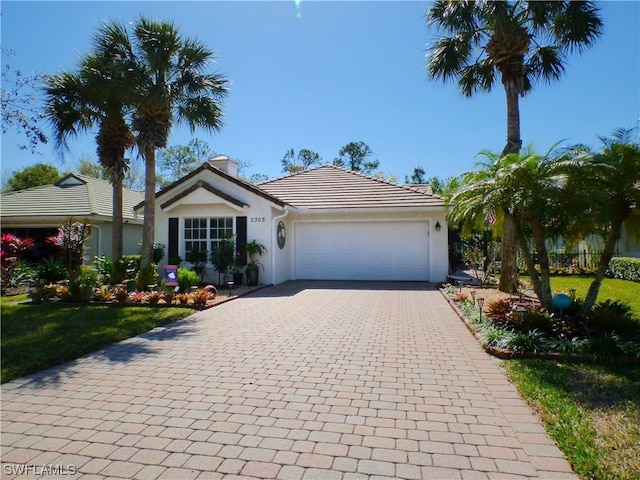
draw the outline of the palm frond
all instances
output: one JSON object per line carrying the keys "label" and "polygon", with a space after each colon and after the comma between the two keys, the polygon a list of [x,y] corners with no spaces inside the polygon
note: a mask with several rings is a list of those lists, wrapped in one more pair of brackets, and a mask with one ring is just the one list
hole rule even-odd
{"label": "palm frond", "polygon": [[561,47],[571,52],[575,51],[580,52],[586,48],[593,45],[602,32],[603,23],[600,17],[600,9],[595,2],[587,1],[568,1],[562,3],[564,8],[558,11],[551,26],[551,32],[558,41]]}
{"label": "palm frond", "polygon": [[543,79],[548,82],[559,79],[564,74],[565,68],[566,58],[559,47],[551,45],[547,46],[539,46],[533,50],[524,65],[526,74],[535,81],[539,79]]}
{"label": "palm frond", "polygon": [[467,66],[462,69],[457,83],[460,90],[465,96],[470,97],[475,93],[481,91],[490,91],[496,80],[495,69],[487,57],[471,65]]}
{"label": "palm frond", "polygon": [[466,66],[471,53],[471,45],[468,40],[459,35],[454,37],[440,38],[428,49],[427,62],[427,72],[429,77],[433,79],[440,78],[445,82],[454,80],[458,78],[462,69]]}

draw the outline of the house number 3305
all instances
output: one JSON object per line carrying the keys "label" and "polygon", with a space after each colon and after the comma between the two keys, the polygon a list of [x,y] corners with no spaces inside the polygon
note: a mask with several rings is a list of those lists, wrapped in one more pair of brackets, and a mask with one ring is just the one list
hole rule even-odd
{"label": "house number 3305", "polygon": [[266,217],[251,217],[250,220],[251,223],[259,223],[266,222]]}

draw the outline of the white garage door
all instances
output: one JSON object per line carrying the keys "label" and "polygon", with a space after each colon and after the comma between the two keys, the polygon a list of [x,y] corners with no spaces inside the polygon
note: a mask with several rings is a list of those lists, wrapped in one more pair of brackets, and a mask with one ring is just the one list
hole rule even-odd
{"label": "white garage door", "polygon": [[297,279],[338,280],[387,280],[410,281],[428,281],[428,222],[372,222],[328,223],[300,223],[295,225],[295,273]]}

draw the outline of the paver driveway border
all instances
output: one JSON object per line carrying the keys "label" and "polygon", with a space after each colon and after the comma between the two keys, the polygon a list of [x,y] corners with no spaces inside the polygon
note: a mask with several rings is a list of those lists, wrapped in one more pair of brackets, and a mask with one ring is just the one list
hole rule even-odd
{"label": "paver driveway border", "polygon": [[463,478],[575,478],[568,463],[500,369],[498,361],[483,351],[434,285],[419,283],[288,282],[229,302],[59,366],[2,385],[2,478],[43,478],[45,473],[57,473],[59,478],[175,478],[245,478],[320,479],[397,478],[418,479]]}

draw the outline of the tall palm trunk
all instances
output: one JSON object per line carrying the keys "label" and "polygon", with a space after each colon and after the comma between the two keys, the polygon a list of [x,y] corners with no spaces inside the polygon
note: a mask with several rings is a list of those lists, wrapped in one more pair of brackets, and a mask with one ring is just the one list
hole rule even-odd
{"label": "tall palm trunk", "polygon": [[[513,293],[517,291],[517,250],[514,220],[510,212],[506,212],[502,237],[500,278],[499,283],[499,290],[508,293]],[[503,156],[513,153],[518,154],[521,146],[520,131],[519,103],[518,94],[505,85],[505,89],[507,101],[507,143],[502,153]]]}
{"label": "tall palm trunk", "polygon": [[544,230],[540,223],[533,220],[530,224],[532,228],[532,234],[534,241],[535,248],[538,253],[540,268],[540,291],[538,294],[539,299],[544,307],[549,310],[552,308],[552,298],[550,282],[550,268],[547,248],[545,240]]}
{"label": "tall palm trunk", "polygon": [[112,224],[112,251],[111,255],[114,262],[118,261],[123,256],[123,181],[121,175],[113,175],[111,182],[112,184],[112,197],[113,201],[112,212],[113,219]]}
{"label": "tall palm trunk", "polygon": [[594,279],[591,284],[585,299],[585,301],[580,313],[583,317],[594,305],[607,269],[615,251],[615,247],[621,236],[623,220],[618,219],[614,219],[605,244]]}
{"label": "tall palm trunk", "polygon": [[155,220],[155,197],[156,175],[155,169],[156,165],[155,153],[155,146],[145,148],[144,152],[145,164],[145,196],[143,232],[141,258],[141,268],[146,268],[152,263],[153,259],[154,230]]}

